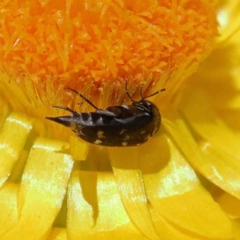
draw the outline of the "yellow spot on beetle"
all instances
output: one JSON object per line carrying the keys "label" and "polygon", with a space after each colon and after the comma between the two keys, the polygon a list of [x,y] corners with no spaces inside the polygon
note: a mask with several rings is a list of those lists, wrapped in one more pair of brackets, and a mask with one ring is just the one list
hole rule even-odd
{"label": "yellow spot on beetle", "polygon": [[127,135],[126,136],[124,139],[124,141],[126,141],[130,139],[130,137],[131,136]]}
{"label": "yellow spot on beetle", "polygon": [[107,138],[104,136],[104,132],[100,130],[97,132],[97,137],[100,139]]}
{"label": "yellow spot on beetle", "polygon": [[121,135],[127,130],[125,129],[121,130],[121,132],[119,134]]}
{"label": "yellow spot on beetle", "polygon": [[98,139],[93,143],[97,144],[101,144],[102,142],[102,141]]}

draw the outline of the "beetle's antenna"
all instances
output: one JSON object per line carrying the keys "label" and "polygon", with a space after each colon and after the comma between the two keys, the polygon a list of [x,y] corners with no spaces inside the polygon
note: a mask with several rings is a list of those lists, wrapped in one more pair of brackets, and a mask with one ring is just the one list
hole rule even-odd
{"label": "beetle's antenna", "polygon": [[80,93],[73,89],[69,88],[67,88],[67,89],[72,91],[78,95],[89,104],[94,108],[97,110],[99,110],[94,104]]}
{"label": "beetle's antenna", "polygon": [[127,86],[127,80],[125,83],[125,89],[126,93],[132,102],[137,102],[135,101],[134,101],[128,91]]}
{"label": "beetle's antenna", "polygon": [[162,89],[151,94],[145,97],[144,99],[151,97],[157,94],[166,90],[164,87],[163,89]]}

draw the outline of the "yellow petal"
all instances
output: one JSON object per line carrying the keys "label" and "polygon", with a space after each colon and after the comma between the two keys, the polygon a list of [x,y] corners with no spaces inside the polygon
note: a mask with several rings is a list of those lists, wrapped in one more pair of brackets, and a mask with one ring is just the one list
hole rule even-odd
{"label": "yellow petal", "polygon": [[240,218],[240,200],[227,193],[223,193],[218,200],[219,203],[226,213],[232,218]]}
{"label": "yellow petal", "polygon": [[217,40],[221,43],[226,43],[236,32],[240,30],[240,16],[239,14],[240,4],[238,0],[233,0],[229,1],[219,1],[220,4],[217,7],[217,17],[220,27],[220,36]]}
{"label": "yellow petal", "polygon": [[[230,156],[226,155],[226,153],[219,151],[211,151],[209,147],[204,150],[205,154],[201,151],[195,140],[180,115],[175,112],[174,116],[173,109],[169,115],[169,119],[171,119],[171,122],[165,121],[164,125],[173,138],[178,144],[178,145],[194,168],[195,168],[207,178],[223,189],[231,193],[235,196],[239,198],[240,196],[240,186],[239,161],[238,161]],[[230,164],[226,160],[231,161]]]}
{"label": "yellow petal", "polygon": [[[153,139],[152,148],[150,151],[145,144],[141,149],[141,153],[139,159],[140,164],[144,173],[143,178],[147,196],[149,200],[152,212],[157,212],[159,224],[157,227],[161,239],[190,239],[198,236],[199,238],[203,237],[217,239],[227,239],[232,238],[232,224],[226,215],[210,195],[202,186],[196,174],[170,139],[162,134],[160,137]],[[160,222],[160,216],[163,218]],[[168,147],[165,146],[167,142]]]}
{"label": "yellow petal", "polygon": [[0,136],[0,157],[1,155],[0,162],[0,188],[8,178],[11,172],[14,165],[18,159],[25,144],[28,136],[32,128],[32,123],[30,119],[22,115],[16,113],[12,113],[6,120],[3,126]]}
{"label": "yellow petal", "polygon": [[135,147],[130,147],[125,149],[117,148],[109,148],[109,154],[115,177],[121,197],[121,199],[130,217],[138,228],[142,231],[144,235],[151,239],[158,239],[158,237],[150,214],[148,208],[148,201],[146,197],[145,190],[142,179],[142,172],[140,168],[138,160],[139,158],[139,149]]}
{"label": "yellow petal", "polygon": [[240,223],[239,222],[235,222],[234,227],[234,240],[240,240]]}
{"label": "yellow petal", "polygon": [[48,237],[47,240],[68,240],[67,233],[65,228],[53,228],[51,231],[51,232]]}
{"label": "yellow petal", "polygon": [[18,216],[17,199],[18,195],[19,187],[17,184],[11,183],[7,183],[1,188],[0,193],[0,227],[0,236],[1,240],[2,235],[12,229],[12,227],[16,225],[18,220]]}
{"label": "yellow petal", "polygon": [[28,157],[26,166],[24,170],[18,196],[19,199],[18,204],[19,220],[17,224],[1,238],[7,240],[18,239],[20,235],[23,240],[32,240],[34,235],[34,239],[41,239],[47,235],[55,218],[61,207],[64,196],[66,192],[67,183],[73,166],[73,162],[70,156],[58,152],[65,148],[67,143],[47,140],[39,138],[34,144]]}
{"label": "yellow petal", "polygon": [[[188,97],[183,97],[181,107],[182,111],[188,122],[201,138],[199,141],[199,145],[205,155],[201,157],[207,159],[200,165],[198,161],[199,169],[204,176],[226,191],[240,199],[240,163],[239,159],[240,153],[240,141],[231,129],[226,126],[219,116],[216,115],[209,105],[207,101],[200,92],[193,88],[194,89],[188,91]],[[194,159],[190,162],[196,166],[198,159]]]}
{"label": "yellow petal", "polygon": [[80,161],[82,160],[86,160],[89,150],[89,144],[83,141],[78,137],[72,137],[71,135],[69,142],[70,142],[70,146],[71,156],[72,156],[74,160]]}
{"label": "yellow petal", "polygon": [[112,173],[79,171],[73,171],[71,179],[68,186],[68,205],[67,228],[69,239],[73,240],[84,239],[88,240],[95,239],[138,239],[145,239],[143,235],[136,228],[129,218],[124,208],[120,199],[115,181]]}
{"label": "yellow petal", "polygon": [[224,151],[231,156],[236,157],[240,156],[240,151],[239,144],[240,146],[240,141],[229,127],[226,126],[221,117],[216,114],[209,104],[206,98],[203,97],[204,93],[199,90],[194,88],[188,90],[186,95],[182,99],[180,107],[181,111],[187,119],[189,123],[200,136],[204,140],[210,143],[215,147]]}

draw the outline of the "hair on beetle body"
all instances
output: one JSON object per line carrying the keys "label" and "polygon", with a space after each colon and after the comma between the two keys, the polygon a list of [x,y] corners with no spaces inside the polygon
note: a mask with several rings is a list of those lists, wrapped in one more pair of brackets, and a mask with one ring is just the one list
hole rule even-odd
{"label": "hair on beetle body", "polygon": [[73,89],[69,88],[68,89],[78,95],[95,109],[95,112],[77,112],[67,107],[61,106],[53,106],[53,107],[65,110],[71,113],[71,115],[54,117],[46,117],[46,119],[53,121],[70,128],[82,139],[90,143],[103,146],[118,147],[138,146],[146,142],[159,130],[161,122],[161,116],[159,110],[155,104],[145,99],[166,90],[162,89],[144,98],[142,97],[142,87],[140,92],[141,100],[139,101],[134,101],[127,90],[127,85],[125,85],[126,93],[133,104],[128,105],[110,106],[105,110],[99,109],[89,100],[80,93]]}

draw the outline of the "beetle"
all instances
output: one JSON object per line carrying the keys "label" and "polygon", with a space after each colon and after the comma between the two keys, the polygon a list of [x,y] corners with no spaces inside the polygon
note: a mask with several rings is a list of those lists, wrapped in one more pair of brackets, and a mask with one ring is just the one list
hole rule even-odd
{"label": "beetle", "polygon": [[95,112],[77,112],[65,106],[53,106],[53,107],[65,110],[71,113],[71,115],[54,117],[46,117],[46,119],[53,121],[70,128],[74,132],[82,139],[90,143],[103,146],[118,147],[138,146],[148,141],[159,130],[161,122],[161,116],[158,107],[150,101],[146,100],[145,99],[155,95],[166,90],[162,89],[144,98],[142,94],[142,86],[140,91],[141,101],[134,101],[127,90],[127,85],[125,85],[126,94],[127,94],[132,103],[133,104],[128,105],[110,106],[105,110],[97,108],[94,104],[80,93],[73,89],[67,88],[79,96],[96,110]]}

